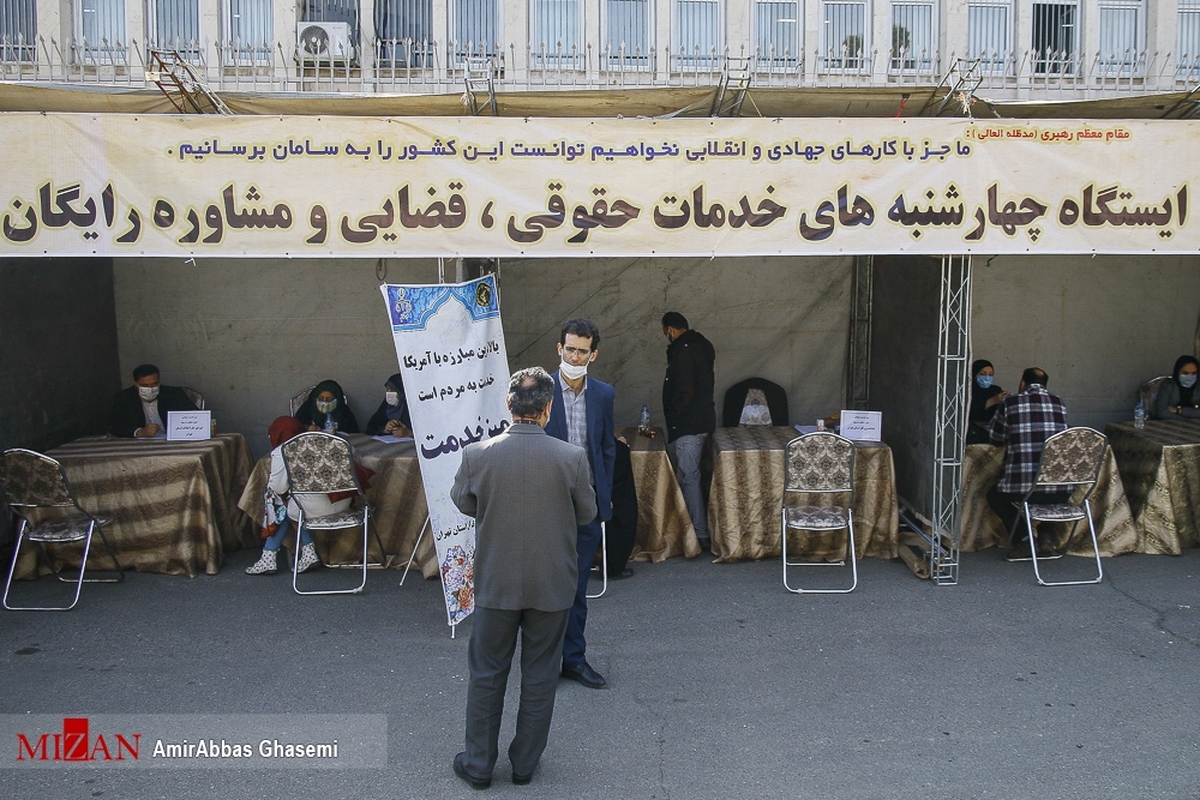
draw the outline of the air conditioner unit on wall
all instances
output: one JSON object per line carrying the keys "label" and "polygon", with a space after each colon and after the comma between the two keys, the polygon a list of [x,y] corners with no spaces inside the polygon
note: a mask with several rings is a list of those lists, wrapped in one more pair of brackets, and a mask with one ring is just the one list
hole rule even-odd
{"label": "air conditioner unit on wall", "polygon": [[303,60],[331,61],[336,62],[354,59],[354,49],[351,39],[350,23],[338,21],[306,21],[297,23],[297,56]]}

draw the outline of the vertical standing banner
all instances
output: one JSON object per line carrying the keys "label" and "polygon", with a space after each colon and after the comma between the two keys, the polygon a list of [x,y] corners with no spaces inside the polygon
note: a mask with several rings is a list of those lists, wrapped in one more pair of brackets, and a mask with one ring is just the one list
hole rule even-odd
{"label": "vertical standing banner", "polygon": [[449,496],[461,459],[460,450],[469,444],[489,438],[505,430],[512,423],[506,403],[509,374],[494,275],[466,283],[450,285],[382,285],[411,416],[449,621],[452,628],[474,611],[473,572],[475,541],[474,519],[461,515]]}

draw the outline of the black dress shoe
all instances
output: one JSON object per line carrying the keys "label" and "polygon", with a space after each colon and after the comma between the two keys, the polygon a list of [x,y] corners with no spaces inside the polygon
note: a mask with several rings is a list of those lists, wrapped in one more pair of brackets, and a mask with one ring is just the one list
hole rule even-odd
{"label": "black dress shoe", "polygon": [[609,580],[622,580],[633,576],[634,572],[632,569],[627,567],[619,573],[609,575]]}
{"label": "black dress shoe", "polygon": [[564,665],[561,674],[564,678],[576,681],[586,687],[594,689],[602,689],[606,687],[607,683],[604,677],[600,674],[586,662],[578,665]]}
{"label": "black dress shoe", "polygon": [[461,752],[455,756],[453,763],[453,769],[455,774],[474,789],[481,790],[489,788],[491,784],[491,778],[486,779],[476,778],[472,776],[466,771],[464,763],[465,759],[465,752]]}
{"label": "black dress shoe", "polygon": [[524,775],[519,774],[514,771],[511,778],[513,785],[527,785],[531,783],[532,777],[532,772]]}

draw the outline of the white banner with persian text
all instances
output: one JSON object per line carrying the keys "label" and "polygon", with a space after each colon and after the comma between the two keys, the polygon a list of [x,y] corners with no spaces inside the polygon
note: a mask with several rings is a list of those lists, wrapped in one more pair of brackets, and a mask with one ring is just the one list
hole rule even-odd
{"label": "white banner with persian text", "polygon": [[1200,250],[1200,222],[1190,212],[1189,168],[1200,157],[1200,123],[1188,121],[1035,121],[922,118],[872,119],[586,119],[147,116],[9,113],[0,116],[6,153],[0,221],[0,255],[208,256],[212,257],[794,255],[853,253],[1194,253]]}
{"label": "white banner with persian text", "polygon": [[490,438],[506,429],[511,421],[506,402],[509,373],[494,276],[488,276],[460,285],[381,285],[386,304],[412,422],[450,626],[456,625],[473,612],[475,520],[460,513],[449,496],[461,459],[460,450],[468,444]]}

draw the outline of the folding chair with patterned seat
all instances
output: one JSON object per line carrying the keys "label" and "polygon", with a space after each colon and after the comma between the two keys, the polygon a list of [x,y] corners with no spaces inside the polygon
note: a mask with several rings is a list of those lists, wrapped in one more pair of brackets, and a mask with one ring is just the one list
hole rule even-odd
{"label": "folding chair with patterned seat", "polygon": [[[781,544],[784,586],[791,592],[828,594],[853,592],[857,584],[857,561],[853,529],[854,463],[855,451],[852,441],[833,433],[818,431],[790,440],[785,451],[785,484],[781,512]],[[793,530],[815,533],[827,533],[845,529],[846,533],[846,554],[841,561],[791,560],[788,554],[789,532]],[[817,566],[846,566],[848,560],[853,578],[848,588],[832,589],[812,589],[794,588],[788,581],[788,567]],[[819,506],[792,504],[797,496],[816,493],[846,495],[846,505]]]}
{"label": "folding chair with patterned seat", "polygon": [[[103,532],[103,526],[109,521],[83,509],[75,497],[60,463],[51,457],[24,448],[14,448],[4,452],[0,472],[0,483],[19,521],[12,559],[2,599],[4,608],[11,610],[67,611],[77,604],[83,583],[117,583],[123,581],[123,571]],[[8,598],[23,543],[27,540],[36,544],[60,581],[75,584],[74,597],[70,605],[49,607],[35,606],[30,607],[9,605]],[[46,546],[67,544],[83,542],[78,576],[74,579],[64,578],[56,567]],[[84,578],[93,534],[98,534],[117,574],[114,578]]]}
{"label": "folding chair with patterned seat", "polygon": [[[367,578],[370,519],[370,508],[359,484],[355,470],[352,449],[346,440],[338,436],[321,432],[304,432],[283,443],[282,451],[291,494],[297,501],[299,512],[297,531],[306,528],[310,531],[362,528],[362,556],[359,562],[334,566],[361,568],[361,582],[356,588],[329,590],[301,590],[298,585],[300,547],[296,547],[293,562],[293,588],[300,595],[358,593],[365,587]],[[305,496],[326,495],[343,492],[352,493],[359,506],[324,516],[310,516],[305,513]],[[375,540],[385,561],[387,556],[376,530]]]}
{"label": "folding chair with patterned seat", "polygon": [[[1030,555],[1039,584],[1047,586],[1076,585],[1101,583],[1103,572],[1096,531],[1090,507],[1090,496],[1094,489],[1107,449],[1107,440],[1104,434],[1088,427],[1074,427],[1051,436],[1045,441],[1033,487],[1022,502],[1021,509],[1026,525],[1030,544]],[[1047,581],[1042,578],[1038,562],[1047,558],[1038,554],[1033,527],[1035,522],[1058,523],[1070,523],[1071,527],[1066,540],[1057,550],[1064,553],[1070,549],[1080,522],[1086,520],[1092,542],[1097,574],[1094,579],[1081,580]],[[1036,493],[1053,493],[1081,487],[1087,489],[1080,502],[1046,503],[1032,503],[1029,498]]]}
{"label": "folding chair with patterned seat", "polygon": [[313,385],[302,390],[294,395],[290,400],[290,415],[294,417],[299,409],[308,398],[315,386]]}

